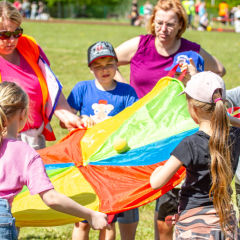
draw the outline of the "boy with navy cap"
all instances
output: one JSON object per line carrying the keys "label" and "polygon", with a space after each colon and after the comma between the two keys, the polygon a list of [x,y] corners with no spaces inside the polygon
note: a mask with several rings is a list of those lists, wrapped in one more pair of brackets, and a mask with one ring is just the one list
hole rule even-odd
{"label": "boy with navy cap", "polygon": [[[117,56],[111,43],[104,41],[99,41],[92,45],[88,49],[88,65],[92,74],[94,75],[95,79],[88,81],[83,81],[79,82],[75,85],[68,98],[68,102],[74,113],[80,112],[80,114],[83,120],[85,127],[91,127],[97,123],[101,122],[117,114],[137,101],[138,99],[136,92],[130,85],[118,82],[113,79],[117,70]],[[73,232],[72,239],[82,240],[89,239],[89,234],[90,226],[86,221],[76,224]],[[112,228],[113,229],[105,231],[100,231],[100,239],[106,239],[115,240],[115,224],[117,217],[115,216],[112,220],[110,215],[109,217],[109,222]],[[138,222],[138,209],[134,209],[124,213],[124,217],[118,218],[118,221],[124,220],[126,227],[133,222]]]}
{"label": "boy with navy cap", "polygon": [[132,105],[138,98],[134,89],[129,85],[118,82],[113,79],[117,70],[117,57],[112,45],[108,42],[104,41],[99,41],[92,45],[88,49],[88,65],[92,74],[94,75],[95,79],[88,81],[82,81],[77,83],[71,92],[68,98],[68,102],[75,114],[79,111],[85,123],[86,127],[91,127],[95,124],[116,115],[127,107]]}

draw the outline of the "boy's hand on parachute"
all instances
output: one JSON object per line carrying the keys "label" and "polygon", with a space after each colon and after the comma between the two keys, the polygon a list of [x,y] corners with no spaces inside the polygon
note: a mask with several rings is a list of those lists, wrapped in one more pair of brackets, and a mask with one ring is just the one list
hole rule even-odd
{"label": "boy's hand on parachute", "polygon": [[187,70],[186,74],[183,80],[183,83],[186,87],[187,82],[191,79],[191,77],[197,73],[197,69],[195,64],[192,58],[189,59],[190,64],[186,63],[180,63],[179,66],[181,70],[182,73],[183,71]]}
{"label": "boy's hand on parachute", "polygon": [[89,127],[89,128],[94,126],[96,124],[91,118],[86,115],[82,115],[81,118],[82,116],[82,122],[83,120],[84,127]]}
{"label": "boy's hand on parachute", "polygon": [[107,229],[110,230],[111,228],[111,227],[108,223],[108,218],[106,214],[100,212],[96,212],[94,211],[89,220],[88,218],[87,220],[91,227],[95,230]]}

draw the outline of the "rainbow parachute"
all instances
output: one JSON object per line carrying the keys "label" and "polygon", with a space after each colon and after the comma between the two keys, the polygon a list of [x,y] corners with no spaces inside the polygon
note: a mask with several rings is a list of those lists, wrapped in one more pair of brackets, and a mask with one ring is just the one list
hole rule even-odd
{"label": "rainbow parachute", "polygon": [[[96,125],[90,129],[79,129],[71,132],[57,144],[39,151],[46,167],[47,172],[56,190],[70,197],[79,203],[89,208],[109,214],[113,214],[138,207],[156,199],[180,183],[185,176],[185,170],[183,166],[164,187],[159,190],[153,190],[149,183],[150,176],[156,167],[164,164],[169,157],[171,152],[183,138],[197,131],[197,126],[190,117],[187,107],[185,95],[177,97],[184,87],[180,81],[169,77],[165,77],[159,81],[153,90],[143,98],[114,117]],[[54,226],[76,222],[82,220],[50,209],[44,204],[38,195],[30,196],[28,189],[24,188],[20,194],[14,199],[12,211],[15,218],[17,226]],[[113,149],[113,142],[120,137],[127,141],[129,148],[127,152],[119,154]]]}

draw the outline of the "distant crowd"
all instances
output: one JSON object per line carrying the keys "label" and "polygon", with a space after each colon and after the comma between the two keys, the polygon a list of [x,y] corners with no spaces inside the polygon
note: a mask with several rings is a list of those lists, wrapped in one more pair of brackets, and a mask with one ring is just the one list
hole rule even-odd
{"label": "distant crowd", "polygon": [[[211,30],[210,24],[210,20],[206,8],[206,2],[201,0],[182,0],[182,4],[187,14],[188,18],[188,24],[187,29],[192,29],[200,31]],[[228,23],[235,27],[236,32],[239,33],[240,31],[240,5],[230,8],[228,4],[223,0],[219,5],[218,16],[215,20],[221,22],[224,26]],[[140,26],[145,27],[147,24],[147,22],[150,18],[153,9],[153,5],[148,1],[142,6],[138,8],[138,4],[137,0],[133,0],[131,8],[131,12],[130,16],[131,20],[131,26]]]}
{"label": "distant crowd", "polygon": [[37,1],[33,1],[31,4],[29,1],[30,0],[23,0],[21,3],[21,0],[15,0],[13,4],[18,10],[21,14],[23,18],[24,17],[28,19],[43,20],[48,20],[50,15],[45,13],[46,8],[45,4],[41,1],[35,2]]}

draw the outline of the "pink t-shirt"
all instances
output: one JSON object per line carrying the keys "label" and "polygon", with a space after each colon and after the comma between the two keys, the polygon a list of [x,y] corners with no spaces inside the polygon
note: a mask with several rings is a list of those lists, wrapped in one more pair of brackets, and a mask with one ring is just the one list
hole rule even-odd
{"label": "pink t-shirt", "polygon": [[0,198],[7,199],[10,205],[12,204],[15,195],[17,195],[22,189],[25,184],[28,188],[31,195],[37,194],[54,188],[46,173],[45,167],[41,158],[39,154],[27,144],[23,142],[11,139],[3,139],[2,145],[0,147]]}
{"label": "pink t-shirt", "polygon": [[[22,132],[28,129],[39,128],[43,122],[42,111],[42,93],[40,84],[36,74],[30,65],[20,53],[20,66],[14,65],[0,57],[1,75],[2,81],[14,82],[24,89],[28,95],[30,100],[30,106],[31,122],[26,124]],[[47,63],[49,63],[43,51],[39,46],[40,53]]]}

